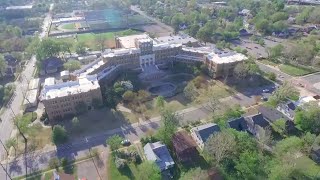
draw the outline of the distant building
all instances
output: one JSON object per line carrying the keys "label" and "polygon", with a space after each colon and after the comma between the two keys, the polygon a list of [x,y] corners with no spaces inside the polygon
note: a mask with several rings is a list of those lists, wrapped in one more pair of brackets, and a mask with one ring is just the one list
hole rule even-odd
{"label": "distant building", "polygon": [[27,91],[27,93],[25,95],[23,103],[24,109],[26,110],[30,108],[35,107],[38,105],[38,91],[39,93],[38,89],[34,89]]}
{"label": "distant building", "polygon": [[199,158],[199,154],[197,150],[197,145],[193,139],[188,135],[186,131],[178,131],[172,138],[173,148],[178,159],[181,163],[188,164],[192,164],[198,160]]}
{"label": "distant building", "polygon": [[22,6],[12,6],[6,7],[6,10],[21,10],[32,9],[33,7],[33,5],[26,5]]}
{"label": "distant building", "polygon": [[88,55],[86,56],[82,56],[78,57],[78,60],[83,64],[90,64],[88,63],[92,62],[98,58],[98,56],[96,55]]}
{"label": "distant building", "polygon": [[95,99],[102,102],[102,97],[99,83],[96,75],[90,75],[92,76],[80,77],[75,81],[71,81],[58,84],[49,85],[45,86],[41,93],[40,97],[45,107],[47,113],[50,120],[53,119],[60,119],[68,115],[73,115],[78,113],[76,108],[78,104],[84,103],[88,109],[91,109],[93,100]]}
{"label": "distant building", "polygon": [[212,135],[220,131],[220,129],[218,125],[214,123],[209,123],[207,124],[201,125],[193,128],[190,130],[191,134],[191,135],[197,144],[200,149],[202,149],[203,148],[205,143],[211,135]]}
{"label": "distant building", "polygon": [[160,142],[156,142],[154,143],[147,143],[144,147],[144,153],[146,157],[147,160],[150,161],[155,162],[158,167],[159,167],[161,172],[169,169],[173,167],[175,163],[174,162],[166,146]]}
{"label": "distant building", "polygon": [[47,86],[51,86],[55,84],[56,82],[54,77],[49,77],[45,79],[44,84],[43,86],[46,87]]}

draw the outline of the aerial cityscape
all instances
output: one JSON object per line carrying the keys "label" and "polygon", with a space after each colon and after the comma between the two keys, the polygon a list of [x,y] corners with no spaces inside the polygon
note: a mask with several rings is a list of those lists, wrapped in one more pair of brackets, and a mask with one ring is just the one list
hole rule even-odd
{"label": "aerial cityscape", "polygon": [[320,0],[228,0],[224,1],[200,0],[0,0],[0,179],[57,180],[207,180],[238,179],[303,180],[320,179]]}

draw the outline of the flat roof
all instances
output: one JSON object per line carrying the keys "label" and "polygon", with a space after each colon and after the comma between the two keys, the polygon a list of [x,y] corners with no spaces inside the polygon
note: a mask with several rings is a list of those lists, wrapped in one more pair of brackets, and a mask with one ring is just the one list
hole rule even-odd
{"label": "flat roof", "polygon": [[30,90],[34,89],[38,89],[40,85],[40,79],[38,78],[34,78],[36,79],[32,79],[29,83],[28,89]]}
{"label": "flat roof", "polygon": [[118,39],[123,48],[135,48],[135,40],[138,39],[146,39],[151,38],[148,35],[144,33],[145,34],[132,35],[128,36],[118,37]]}
{"label": "flat roof", "polygon": [[207,55],[207,58],[211,61],[212,61],[217,64],[231,63],[234,62],[243,61],[249,59],[244,55],[239,53],[231,52],[217,52],[219,53],[214,52],[216,53],[211,53]]}
{"label": "flat roof", "polygon": [[53,77],[48,77],[50,78],[46,78],[44,84],[44,86],[50,86],[55,84],[55,78]]}
{"label": "flat roof", "polygon": [[36,89],[31,90],[27,91],[26,96],[23,103],[25,105],[30,103],[33,104],[37,102],[38,90]]}
{"label": "flat roof", "polygon": [[78,94],[92,90],[98,89],[101,87],[100,86],[97,79],[97,75],[88,75],[84,77],[79,77],[77,81],[70,81],[45,87],[42,92],[41,97],[42,100],[46,100],[53,99],[58,97],[62,97],[71,95]]}
{"label": "flat roof", "polygon": [[6,10],[17,10],[28,9],[32,9],[33,5],[26,5],[22,6],[12,6],[6,7]]}
{"label": "flat roof", "polygon": [[62,71],[60,74],[61,78],[63,76],[69,76],[69,74],[70,74],[68,70],[64,70],[66,71]]}
{"label": "flat roof", "polygon": [[154,39],[157,43],[161,43],[178,44],[187,44],[189,42],[193,43],[198,42],[198,40],[188,35],[183,34],[183,35],[164,36],[155,38]]}

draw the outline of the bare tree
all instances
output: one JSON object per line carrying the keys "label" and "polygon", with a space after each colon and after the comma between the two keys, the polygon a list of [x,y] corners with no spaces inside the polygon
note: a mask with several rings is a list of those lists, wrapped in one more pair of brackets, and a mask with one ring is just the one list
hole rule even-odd
{"label": "bare tree", "polygon": [[106,37],[102,34],[98,34],[95,38],[95,40],[101,51],[103,51],[105,47]]}
{"label": "bare tree", "polygon": [[219,108],[220,100],[215,97],[211,97],[208,102],[204,107],[213,113],[217,111]]}
{"label": "bare tree", "polygon": [[205,153],[206,153],[212,157],[215,162],[219,164],[220,162],[230,154],[231,154],[234,149],[236,149],[236,143],[235,136],[227,131],[223,131],[221,132],[210,136],[205,145],[204,149]]}

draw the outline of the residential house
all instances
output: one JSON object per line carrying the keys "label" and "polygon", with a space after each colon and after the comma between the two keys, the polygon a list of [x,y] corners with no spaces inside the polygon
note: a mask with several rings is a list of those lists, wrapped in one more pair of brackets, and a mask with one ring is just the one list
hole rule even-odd
{"label": "residential house", "polygon": [[18,60],[10,54],[6,54],[8,55],[4,55],[4,59],[7,66],[7,68],[5,72],[5,75],[8,76],[14,76],[14,74],[16,71],[17,67],[19,64]]}
{"label": "residential house", "polygon": [[179,131],[172,137],[173,148],[178,159],[181,163],[187,164],[191,164],[197,160],[199,156],[197,149],[197,145],[194,140],[190,137],[186,131]]}
{"label": "residential house", "polygon": [[62,70],[63,66],[63,62],[60,58],[54,57],[49,57],[51,58],[46,58],[48,59],[43,60],[42,65],[42,70],[41,74],[43,75],[46,74],[50,74],[55,73],[61,70]]}
{"label": "residential house", "polygon": [[191,135],[192,137],[195,141],[199,148],[201,149],[203,148],[205,143],[210,136],[220,131],[220,127],[217,124],[213,123],[209,123],[207,124],[201,125],[193,128],[189,131],[191,131]]}
{"label": "residential house", "polygon": [[245,119],[247,123],[249,133],[250,133],[256,137],[260,136],[259,135],[259,130],[261,129],[265,129],[269,127],[270,127],[270,122],[266,120],[262,114],[260,113],[258,113],[258,114],[250,116],[245,117]]}
{"label": "residential house", "polygon": [[228,121],[228,123],[229,127],[238,131],[248,131],[248,125],[244,117],[240,117],[240,118],[233,119]]}
{"label": "residential house", "polygon": [[174,162],[166,146],[160,142],[157,142],[153,143],[147,143],[144,147],[144,152],[147,160],[151,161],[156,163],[156,164],[160,169],[161,172],[171,168],[173,167],[175,163]]}
{"label": "residential house", "polygon": [[294,119],[296,106],[293,102],[289,101],[286,103],[280,103],[282,104],[278,105],[277,110],[284,114],[286,116],[291,120],[293,120]]}

